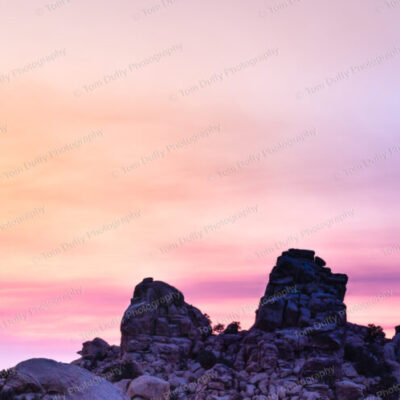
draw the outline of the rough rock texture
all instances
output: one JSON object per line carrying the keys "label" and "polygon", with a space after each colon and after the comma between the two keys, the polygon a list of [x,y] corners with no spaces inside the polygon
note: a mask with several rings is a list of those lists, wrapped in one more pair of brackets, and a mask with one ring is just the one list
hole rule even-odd
{"label": "rough rock texture", "polygon": [[290,249],[279,257],[270,275],[270,279],[265,294],[261,299],[254,328],[271,331],[288,327],[306,327],[319,323],[324,327],[335,328],[339,325],[344,325],[346,321],[346,308],[343,302],[348,278],[343,274],[333,274],[330,269],[325,267],[325,261],[315,255],[314,251]]}
{"label": "rough rock texture", "polygon": [[363,386],[347,380],[343,381],[341,381],[336,383],[336,391],[338,400],[358,400],[362,398],[365,387]]}
{"label": "rough rock texture", "polygon": [[151,376],[142,376],[133,380],[130,384],[127,393],[130,398],[134,398],[135,396],[139,396],[147,400],[163,400],[170,390],[170,386],[168,382]]}
{"label": "rough rock texture", "polygon": [[84,358],[88,360],[98,359],[102,359],[106,358],[110,350],[112,350],[110,345],[105,341],[100,338],[95,338],[94,340],[83,343],[82,351],[77,352]]}
{"label": "rough rock texture", "polygon": [[107,380],[93,374],[85,369],[72,365],[60,363],[46,359],[32,359],[19,364],[14,368],[13,372],[7,380],[0,394],[0,400],[11,400],[21,398],[20,395],[24,394],[24,397],[31,399],[50,399],[81,400],[86,399],[109,400],[127,400],[128,398],[121,390],[107,381]]}
{"label": "rough rock texture", "polygon": [[[99,338],[83,344],[80,358],[73,363],[107,379],[132,400],[168,399],[175,400],[338,400],[378,399],[393,400],[400,398],[400,326],[392,340],[385,339],[381,331],[374,326],[366,327],[346,322],[346,308],[343,302],[346,290],[347,276],[333,273],[313,251],[291,249],[280,256],[270,275],[270,281],[257,311],[255,324],[249,331],[237,329],[237,325],[231,324],[219,335],[211,334],[209,320],[199,310],[185,303],[182,293],[168,284],[147,278],[136,287],[132,301],[121,323],[121,347],[111,346]],[[11,374],[7,379],[0,379],[0,392],[3,397],[16,382]],[[37,387],[23,383],[18,377],[18,390],[28,393]],[[47,400],[51,398],[40,393],[38,399]],[[84,399],[100,399],[104,398],[88,396]],[[47,372],[57,376],[58,370]],[[81,379],[75,376],[70,383]],[[48,384],[44,392],[49,393]]]}
{"label": "rough rock texture", "polygon": [[173,287],[163,282],[155,281],[151,278],[145,278],[135,289],[131,304],[126,311],[122,320],[121,327],[121,348],[123,352],[130,350],[130,341],[134,341],[144,335],[152,335],[177,338],[178,337],[196,339],[202,336],[202,332],[210,332],[209,320],[196,308],[186,303],[185,303],[183,294]]}

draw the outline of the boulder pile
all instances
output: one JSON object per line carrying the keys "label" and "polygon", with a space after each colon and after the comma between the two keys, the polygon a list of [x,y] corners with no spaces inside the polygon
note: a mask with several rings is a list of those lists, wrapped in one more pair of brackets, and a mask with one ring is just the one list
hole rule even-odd
{"label": "boulder pile", "polygon": [[[324,261],[309,250],[290,249],[281,255],[271,273],[265,293],[260,301],[254,324],[249,330],[240,330],[236,324],[232,324],[218,334],[212,333],[208,317],[195,307],[186,303],[181,292],[166,283],[147,278],[136,286],[131,303],[122,317],[120,346],[113,346],[98,338],[83,344],[79,359],[69,365],[61,364],[48,360],[30,360],[20,364],[8,376],[0,378],[0,400],[10,399],[47,400],[63,399],[156,400],[342,400],[377,399],[391,400],[400,399],[400,326],[392,340],[386,339],[381,329],[373,325],[366,327],[347,322],[344,300],[348,278],[343,274],[332,273]],[[86,384],[98,378],[98,384]]]}

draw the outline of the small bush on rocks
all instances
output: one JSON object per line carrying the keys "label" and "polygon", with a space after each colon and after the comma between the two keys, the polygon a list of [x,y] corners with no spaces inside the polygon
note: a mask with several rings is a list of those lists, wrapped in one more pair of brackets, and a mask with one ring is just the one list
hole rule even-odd
{"label": "small bush on rocks", "polygon": [[225,329],[225,325],[220,323],[216,324],[213,328],[213,332],[217,333],[221,333]]}
{"label": "small bush on rocks", "polygon": [[385,338],[385,334],[382,327],[373,324],[369,324],[367,330],[366,341],[369,343],[377,343],[381,344],[384,342]]}

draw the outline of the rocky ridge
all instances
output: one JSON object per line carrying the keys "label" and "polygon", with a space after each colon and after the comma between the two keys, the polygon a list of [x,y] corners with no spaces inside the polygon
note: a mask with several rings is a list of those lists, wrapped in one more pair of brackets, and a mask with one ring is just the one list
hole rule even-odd
{"label": "rocky ridge", "polygon": [[79,359],[68,365],[48,360],[30,360],[20,364],[0,379],[0,399],[52,400],[61,399],[159,400],[163,399],[216,400],[321,400],[398,399],[400,392],[400,327],[392,340],[385,339],[381,330],[374,326],[364,327],[347,322],[344,298],[348,279],[346,275],[333,273],[313,251],[290,249],[279,257],[273,269],[264,295],[260,300],[253,327],[248,330],[241,330],[233,323],[219,334],[213,334],[208,317],[196,308],[186,303],[182,292],[165,283],[147,277],[135,288],[132,300],[121,321],[121,346],[111,346],[100,338],[84,343]]}

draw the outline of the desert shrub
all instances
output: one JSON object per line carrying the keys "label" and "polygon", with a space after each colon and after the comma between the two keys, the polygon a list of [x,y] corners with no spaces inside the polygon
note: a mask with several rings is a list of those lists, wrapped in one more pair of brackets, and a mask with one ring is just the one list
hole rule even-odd
{"label": "desert shrub", "polygon": [[220,323],[216,324],[213,328],[213,332],[217,333],[221,333],[225,329],[225,325]]}
{"label": "desert shrub", "polygon": [[377,326],[373,324],[369,324],[367,329],[366,340],[369,343],[376,343],[381,344],[384,342],[385,338],[385,334],[382,327],[381,326]]}
{"label": "desert shrub", "polygon": [[198,355],[196,360],[200,363],[203,368],[207,370],[211,368],[217,363],[217,359],[215,355],[210,351],[205,350],[201,350]]}
{"label": "desert shrub", "polygon": [[14,369],[12,368],[8,369],[6,369],[0,370],[0,379],[6,379],[11,376],[14,372]]}
{"label": "desert shrub", "polygon": [[210,325],[212,324],[212,321],[210,317],[206,312],[204,315],[204,316]]}
{"label": "desert shrub", "polygon": [[241,325],[239,321],[235,321],[231,323],[230,323],[225,330],[224,333],[229,334],[237,334],[240,329],[241,329]]}
{"label": "desert shrub", "polygon": [[241,325],[240,321],[234,321],[230,324],[236,326],[237,328],[237,330],[241,330]]}

